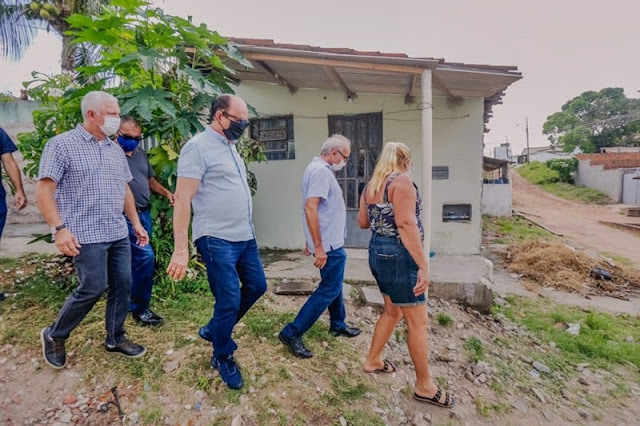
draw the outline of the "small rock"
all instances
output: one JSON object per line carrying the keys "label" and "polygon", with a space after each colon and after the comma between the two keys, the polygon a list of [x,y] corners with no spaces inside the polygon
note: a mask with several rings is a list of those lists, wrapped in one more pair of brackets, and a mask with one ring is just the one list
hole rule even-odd
{"label": "small rock", "polygon": [[244,405],[248,403],[249,401],[249,397],[246,395],[241,395],[239,398],[239,400],[240,404]]}
{"label": "small rock", "polygon": [[465,378],[471,382],[474,382],[475,378],[472,372],[467,370],[466,372],[465,370]]}
{"label": "small rock", "polygon": [[77,398],[76,395],[69,395],[65,397],[63,401],[63,404],[68,405],[74,404],[77,402]]}
{"label": "small rock", "polygon": [[70,423],[73,417],[71,410],[67,407],[66,407],[64,411],[61,414],[59,418],[60,422],[63,423]]}
{"label": "small rock", "polygon": [[481,374],[490,374],[490,369],[488,363],[487,363],[483,361],[479,361],[474,365],[473,369],[473,373],[475,376],[479,376]]}
{"label": "small rock", "polygon": [[244,424],[244,420],[243,420],[241,415],[236,415],[232,421],[231,426],[243,426]]}
{"label": "small rock", "polygon": [[168,350],[164,353],[169,356],[173,354],[174,352],[173,348]]}
{"label": "small rock", "polygon": [[578,365],[577,363],[576,369],[579,371],[581,371],[585,369],[590,366],[590,363],[579,363]]}
{"label": "small rock", "polygon": [[177,370],[179,367],[179,361],[175,360],[164,364],[163,368],[165,372],[166,373],[168,373]]}
{"label": "small rock", "polygon": [[519,399],[511,403],[512,406],[524,414],[527,414],[528,412],[529,407],[527,402]]}
{"label": "small rock", "polygon": [[542,411],[543,415],[547,421],[551,423],[552,422],[554,421],[554,416],[552,412],[547,410],[544,410]]}
{"label": "small rock", "polygon": [[572,405],[572,403],[566,399],[562,398],[561,397],[560,402],[561,404],[568,407]]}
{"label": "small rock", "polygon": [[137,412],[135,412],[128,416],[127,417],[127,424],[131,426],[135,425],[138,423],[139,417],[139,413]]}
{"label": "small rock", "polygon": [[202,390],[197,390],[194,395],[198,400],[202,400],[206,398],[207,394]]}
{"label": "small rock", "polygon": [[456,324],[456,328],[459,329],[463,329],[465,326],[463,322],[459,322]]}
{"label": "small rock", "polygon": [[485,382],[486,384],[487,379],[486,375],[483,373],[478,376],[478,380],[479,382],[484,384]]}
{"label": "small rock", "polygon": [[413,417],[411,421],[411,425],[414,426],[424,426],[428,424],[428,423],[424,418],[423,414],[421,413],[416,413]]}
{"label": "small rock", "polygon": [[580,377],[579,379],[578,377],[578,382],[583,385],[588,386],[590,385],[589,381],[584,377]]}
{"label": "small rock", "polygon": [[530,364],[532,364],[534,362],[532,358],[529,357],[524,355],[521,355],[520,358],[523,362]]}
{"label": "small rock", "polygon": [[589,415],[589,412],[580,407],[578,407],[577,410],[577,412],[582,418],[587,419],[588,419]]}
{"label": "small rock", "polygon": [[551,349],[555,349],[557,346],[555,342],[551,341],[549,342],[549,346]]}
{"label": "small rock", "polygon": [[535,395],[540,401],[541,403],[546,404],[546,400],[542,392],[535,388],[531,388],[532,391]]}
{"label": "small rock", "polygon": [[342,374],[346,374],[348,371],[348,370],[344,362],[342,361],[338,361],[338,362],[336,365],[337,372]]}
{"label": "small rock", "polygon": [[533,363],[533,367],[537,370],[544,373],[549,374],[551,373],[551,369],[547,366],[537,361],[534,361]]}
{"label": "small rock", "polygon": [[185,410],[190,411],[193,407],[190,405],[185,405],[184,408]]}
{"label": "small rock", "polygon": [[631,343],[635,341],[634,337],[631,335],[630,335],[626,337],[625,341]]}
{"label": "small rock", "polygon": [[340,425],[343,426],[347,426],[347,422],[345,418],[342,416],[340,416],[339,419]]}

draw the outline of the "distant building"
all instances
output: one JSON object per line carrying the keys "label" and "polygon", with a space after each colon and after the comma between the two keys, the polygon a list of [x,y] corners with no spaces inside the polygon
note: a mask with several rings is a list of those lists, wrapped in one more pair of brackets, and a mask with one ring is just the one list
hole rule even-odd
{"label": "distant building", "polygon": [[[578,148],[574,149],[571,153],[566,153],[560,147],[547,146],[545,147],[529,147],[529,162],[539,161],[540,162],[545,162],[554,159],[570,159],[583,152]],[[522,150],[522,153],[511,160],[520,164],[527,162],[527,148]]]}
{"label": "distant building", "polygon": [[499,146],[494,148],[494,153],[493,158],[499,159],[502,160],[510,160],[512,157],[512,153],[511,148],[509,143],[503,143]]}
{"label": "distant building", "polygon": [[640,152],[619,152],[617,153],[582,154],[576,156],[579,161],[575,180],[577,185],[595,188],[608,195],[613,201],[629,205],[640,205],[640,169]]}

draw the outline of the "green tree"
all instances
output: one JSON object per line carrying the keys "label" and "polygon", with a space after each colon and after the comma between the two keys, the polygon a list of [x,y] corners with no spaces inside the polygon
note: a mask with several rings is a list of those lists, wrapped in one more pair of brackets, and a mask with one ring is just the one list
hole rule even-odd
{"label": "green tree", "polygon": [[[20,135],[20,148],[28,162],[26,170],[31,176],[37,173],[37,168],[44,145],[52,136],[68,130],[81,122],[79,101],[87,91],[99,89],[108,91],[118,98],[122,114],[134,115],[142,126],[144,135],[155,140],[157,146],[150,150],[150,162],[156,172],[156,176],[169,190],[175,187],[178,155],[182,146],[192,135],[203,130],[211,103],[219,94],[232,93],[231,69],[227,65],[231,60],[251,67],[240,52],[223,37],[203,24],[197,26],[180,17],[168,15],[145,0],[114,0],[96,16],[72,15],[66,21],[71,25],[68,34],[75,43],[81,43],[100,49],[102,57],[92,65],[78,67],[75,81],[68,75],[48,77],[34,72],[34,81],[26,83],[32,97],[42,102],[40,109],[33,113],[36,132]],[[165,198],[153,197],[151,214],[154,222],[154,243],[158,264],[160,288],[175,290],[173,281],[168,280],[164,270],[170,258],[173,246],[171,219],[172,212]],[[262,145],[244,139],[238,149],[247,164],[266,160]],[[248,171],[252,191],[256,190],[255,176]],[[191,266],[197,265],[195,257]],[[189,288],[188,282],[182,289]]]}
{"label": "green tree", "polygon": [[602,147],[640,144],[635,137],[640,129],[640,100],[627,98],[622,88],[605,88],[598,92],[592,91],[585,92],[569,101],[562,106],[561,111],[549,116],[543,126],[543,133],[548,136],[551,143],[561,147],[568,152],[579,146],[584,152],[594,152]]}
{"label": "green tree", "polygon": [[101,5],[108,4],[110,0],[0,0],[0,53],[2,57],[17,60],[21,58],[26,50],[31,44],[38,30],[54,31],[61,36],[62,44],[61,67],[63,71],[73,71],[78,63],[87,62],[88,58],[93,56],[94,52],[88,49],[86,45],[72,43],[72,37],[66,33],[69,29],[69,25],[66,19],[73,14],[95,15],[100,12]]}

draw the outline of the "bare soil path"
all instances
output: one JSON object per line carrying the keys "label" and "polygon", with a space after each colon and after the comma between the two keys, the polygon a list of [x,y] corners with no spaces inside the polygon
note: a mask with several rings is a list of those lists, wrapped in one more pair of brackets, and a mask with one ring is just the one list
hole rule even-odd
{"label": "bare soil path", "polygon": [[640,267],[640,236],[631,232],[622,231],[598,222],[631,223],[640,224],[640,218],[624,216],[618,213],[622,205],[597,205],[583,204],[563,199],[547,192],[513,172],[512,176],[513,192],[513,207],[557,233],[561,234],[581,246],[600,252],[609,252],[630,259],[636,267]]}

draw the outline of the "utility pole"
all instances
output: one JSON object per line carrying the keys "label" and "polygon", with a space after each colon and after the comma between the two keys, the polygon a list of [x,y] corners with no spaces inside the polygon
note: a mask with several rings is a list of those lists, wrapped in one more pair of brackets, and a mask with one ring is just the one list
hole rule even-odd
{"label": "utility pole", "polygon": [[527,158],[527,162],[528,164],[530,159],[529,142],[529,138],[528,121],[528,117],[526,117],[526,134]]}

